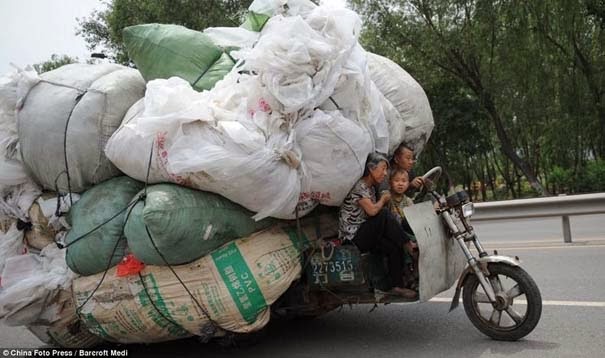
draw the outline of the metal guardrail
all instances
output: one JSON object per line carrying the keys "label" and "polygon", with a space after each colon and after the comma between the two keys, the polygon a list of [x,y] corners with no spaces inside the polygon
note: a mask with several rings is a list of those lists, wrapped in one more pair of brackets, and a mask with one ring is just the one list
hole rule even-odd
{"label": "metal guardrail", "polygon": [[605,213],[605,193],[595,193],[597,194],[568,195],[533,199],[523,199],[482,203],[475,203],[475,212],[471,221],[505,220],[535,218],[550,217],[562,217],[562,223],[564,242],[568,243],[572,242],[569,216],[596,214]]}

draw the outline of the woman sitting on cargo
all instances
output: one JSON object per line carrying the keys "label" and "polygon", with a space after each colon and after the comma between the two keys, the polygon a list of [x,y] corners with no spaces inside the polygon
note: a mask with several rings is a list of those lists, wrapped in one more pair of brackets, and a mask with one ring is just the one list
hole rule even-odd
{"label": "woman sitting on cargo", "polygon": [[417,293],[404,287],[403,278],[404,274],[403,270],[404,250],[412,253],[414,245],[403,232],[402,227],[385,207],[391,198],[390,193],[385,192],[377,202],[374,187],[385,179],[388,167],[388,161],[383,155],[376,153],[371,153],[368,157],[362,178],[356,183],[344,200],[340,209],[339,220],[339,238],[344,241],[351,241],[363,252],[379,252],[387,256],[389,271],[393,287],[392,293],[411,299],[417,298]]}

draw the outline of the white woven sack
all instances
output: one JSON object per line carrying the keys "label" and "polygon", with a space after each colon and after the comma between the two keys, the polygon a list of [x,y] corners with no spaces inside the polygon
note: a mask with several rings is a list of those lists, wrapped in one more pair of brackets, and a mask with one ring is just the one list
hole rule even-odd
{"label": "white woven sack", "polygon": [[370,76],[375,84],[386,99],[392,103],[399,113],[404,125],[403,129],[399,124],[392,124],[397,118],[387,118],[390,129],[398,128],[400,132],[391,133],[392,137],[397,138],[397,142],[390,145],[391,150],[403,141],[413,148],[417,154],[421,152],[431,134],[434,124],[432,113],[428,99],[423,89],[413,77],[393,61],[379,55],[368,53],[368,61]]}
{"label": "white woven sack", "polygon": [[[37,183],[50,190],[81,192],[100,182],[121,174],[105,157],[103,150],[108,139],[118,127],[130,106],[144,95],[145,83],[138,71],[123,66],[110,64],[98,65],[70,64],[41,75],[41,81],[31,89],[22,102],[22,106],[17,113],[19,136],[23,161]],[[71,179],[70,188],[68,187],[67,170]]]}

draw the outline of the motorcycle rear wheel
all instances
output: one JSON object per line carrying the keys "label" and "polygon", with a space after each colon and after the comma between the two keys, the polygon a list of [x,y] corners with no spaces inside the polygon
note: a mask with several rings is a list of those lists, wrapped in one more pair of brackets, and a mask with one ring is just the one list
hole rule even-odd
{"label": "motorcycle rear wheel", "polygon": [[463,296],[463,301],[465,312],[474,326],[486,335],[496,340],[515,341],[529,334],[536,326],[540,319],[542,310],[542,301],[540,292],[535,282],[528,273],[520,267],[513,266],[502,263],[489,263],[488,268],[490,276],[486,277],[491,284],[498,300],[496,304],[491,303],[475,275],[470,275],[464,283]]}

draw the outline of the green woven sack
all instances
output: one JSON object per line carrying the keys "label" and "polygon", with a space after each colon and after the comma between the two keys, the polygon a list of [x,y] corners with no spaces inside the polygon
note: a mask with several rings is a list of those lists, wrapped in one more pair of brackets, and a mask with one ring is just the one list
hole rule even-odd
{"label": "green woven sack", "polygon": [[[217,194],[195,190],[171,184],[160,184],[148,187],[145,201],[136,204],[124,229],[130,252],[145,264],[160,265],[166,264],[158,253],[158,249],[171,266],[190,262],[203,256],[222,245],[233,240],[250,234],[268,227],[275,222],[272,218],[256,222],[251,218],[253,213]],[[145,227],[149,230],[150,238]]]}
{"label": "green woven sack", "polygon": [[260,32],[270,18],[270,16],[249,11],[246,15],[244,23],[239,27],[252,31],[256,32]]}
{"label": "green woven sack", "polygon": [[[143,184],[128,177],[124,176],[111,179],[97,185],[84,193],[81,198],[70,211],[69,218],[72,228],[67,235],[65,241],[67,245],[66,261],[71,270],[82,275],[90,275],[101,272],[117,264],[123,258],[127,240],[123,236],[123,225],[127,213],[125,209],[138,192],[143,188]],[[101,227],[80,239],[79,238],[100,225]]]}
{"label": "green woven sack", "polygon": [[223,53],[221,56],[210,68],[202,77],[198,83],[201,87],[205,89],[209,89],[213,88],[216,83],[224,78],[231,70],[235,65],[234,61],[227,53]]}
{"label": "green woven sack", "polygon": [[166,79],[175,76],[182,78],[189,82],[193,88],[199,91],[211,89],[217,81],[223,78],[231,69],[235,62],[218,47],[214,45],[209,37],[200,32],[188,29],[182,26],[163,24],[144,24],[124,28],[123,33],[123,39],[130,58],[136,65],[145,80],[149,81],[160,78]]}

